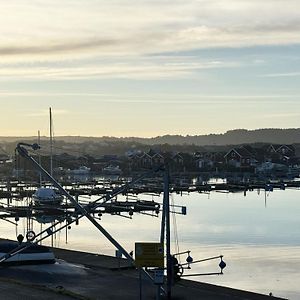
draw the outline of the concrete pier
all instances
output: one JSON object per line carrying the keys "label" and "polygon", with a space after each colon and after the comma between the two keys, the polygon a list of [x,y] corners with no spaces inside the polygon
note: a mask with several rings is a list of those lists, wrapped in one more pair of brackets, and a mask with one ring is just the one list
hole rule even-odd
{"label": "concrete pier", "polygon": [[[119,259],[114,257],[83,252],[54,248],[53,250],[57,258],[57,263],[50,265],[34,265],[20,266],[0,267],[0,291],[1,295],[5,295],[4,299],[99,299],[122,299],[129,300],[140,299],[139,272],[134,268],[124,259]],[[173,286],[172,295],[172,299],[193,300],[203,299],[208,300],[231,300],[229,299],[245,300],[282,299],[255,293],[187,280],[181,280]],[[142,278],[142,299],[156,299],[156,292],[157,288],[147,278]]]}

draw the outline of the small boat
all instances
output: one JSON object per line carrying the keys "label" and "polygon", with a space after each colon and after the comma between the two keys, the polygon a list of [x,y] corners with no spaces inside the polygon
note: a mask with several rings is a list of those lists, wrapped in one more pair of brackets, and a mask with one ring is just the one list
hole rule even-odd
{"label": "small boat", "polygon": [[67,173],[75,175],[85,175],[90,173],[91,168],[84,166],[80,166],[78,169],[70,170],[69,169]]}
{"label": "small boat", "polygon": [[57,192],[54,188],[44,187],[40,188],[38,188],[32,197],[35,203],[39,205],[60,205],[63,200],[63,196]]}
{"label": "small boat", "polygon": [[103,168],[103,171],[102,169],[103,174],[112,175],[119,175],[123,172],[122,171],[119,166],[116,166],[110,165],[108,166]]}
{"label": "small boat", "polygon": [[[51,264],[55,263],[55,257],[52,251],[48,247],[34,244],[32,244],[29,248],[25,249],[21,252],[9,258],[0,264],[12,264],[16,265],[29,264]],[[9,253],[21,245],[25,245],[25,243],[20,244],[17,242],[7,240],[9,241],[0,241],[0,257],[2,257]]]}

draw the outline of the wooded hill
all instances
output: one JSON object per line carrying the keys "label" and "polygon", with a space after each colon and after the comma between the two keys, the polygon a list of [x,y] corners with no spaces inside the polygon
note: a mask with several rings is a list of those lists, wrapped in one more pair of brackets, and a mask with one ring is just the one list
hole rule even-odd
{"label": "wooded hill", "polygon": [[[100,137],[65,136],[54,137],[58,141],[63,141],[67,143],[76,143],[93,142],[107,144],[105,143],[118,142],[126,142],[130,143],[135,142],[139,144],[152,145],[164,144],[175,145],[194,145],[199,146],[220,145],[233,145],[259,143],[282,144],[291,144],[300,143],[300,128],[280,129],[258,129],[254,130],[238,129],[228,131],[223,134],[195,135],[189,135],[185,136],[179,135],[167,135],[150,138],[128,137],[123,137],[119,138],[106,136]],[[11,142],[29,140],[36,140],[36,137],[0,137],[0,142]],[[42,140],[49,139],[46,137],[42,137]]]}

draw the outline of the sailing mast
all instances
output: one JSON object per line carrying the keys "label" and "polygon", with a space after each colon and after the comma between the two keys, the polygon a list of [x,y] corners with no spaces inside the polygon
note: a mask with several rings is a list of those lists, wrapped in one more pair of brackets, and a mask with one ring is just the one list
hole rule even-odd
{"label": "sailing mast", "polygon": [[[39,184],[41,188],[42,185],[42,174],[40,170],[39,172]],[[39,129],[38,131],[38,145],[39,145],[41,144],[40,131]],[[41,164],[41,156],[39,152],[38,159],[40,166]]]}
{"label": "sailing mast", "polygon": [[51,107],[49,108],[50,120],[50,175],[53,176],[53,129],[52,114]]}

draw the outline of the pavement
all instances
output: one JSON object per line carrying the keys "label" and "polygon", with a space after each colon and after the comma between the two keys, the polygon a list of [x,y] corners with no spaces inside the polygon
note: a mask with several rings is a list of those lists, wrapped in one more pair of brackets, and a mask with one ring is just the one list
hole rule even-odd
{"label": "pavement", "polygon": [[[0,267],[0,298],[16,300],[23,299],[83,299],[106,299],[111,300],[118,299],[131,300],[140,299],[140,289],[141,290],[142,299],[156,299],[157,287],[143,275],[140,288],[139,272],[131,266],[126,260],[108,256],[61,249],[53,249],[58,261],[51,265],[32,265]],[[193,300],[205,299],[206,300],[248,300],[281,299],[279,298],[223,287],[187,280],[181,280],[172,288],[172,299]]]}

